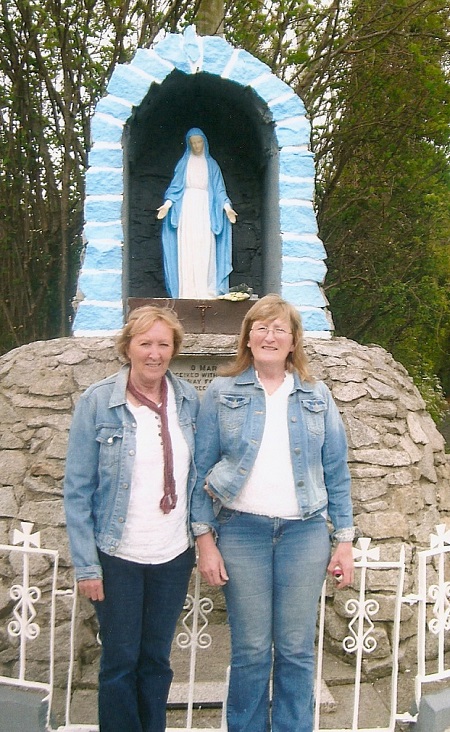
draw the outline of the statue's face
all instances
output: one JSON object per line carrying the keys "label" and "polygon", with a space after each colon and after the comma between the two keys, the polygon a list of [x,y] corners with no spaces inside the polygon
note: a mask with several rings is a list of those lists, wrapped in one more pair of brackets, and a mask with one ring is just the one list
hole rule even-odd
{"label": "statue's face", "polygon": [[198,135],[194,135],[189,138],[189,144],[192,151],[194,155],[202,155],[204,148],[204,139]]}

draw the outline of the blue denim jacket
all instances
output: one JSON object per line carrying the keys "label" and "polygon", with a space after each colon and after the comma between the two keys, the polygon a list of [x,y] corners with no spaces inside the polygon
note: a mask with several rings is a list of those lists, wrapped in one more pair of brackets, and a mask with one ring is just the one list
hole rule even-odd
{"label": "blue denim jacket", "polygon": [[[113,555],[120,543],[128,509],[132,472],[136,447],[136,424],[132,414],[126,405],[126,388],[130,366],[124,366],[118,373],[92,385],[83,393],[75,407],[69,437],[64,488],[64,500],[71,553],[77,580],[98,578],[102,576],[97,550]],[[194,462],[195,425],[199,404],[197,392],[193,386],[168,371],[167,376],[174,390],[179,422],[191,454],[191,467],[188,483],[188,502],[191,497],[196,477]]]}
{"label": "blue denim jacket", "polygon": [[[254,368],[250,368],[236,377],[218,377],[210,384],[203,397],[197,422],[197,445],[196,460],[198,477],[191,504],[191,516],[194,534],[204,533],[205,524],[217,529],[215,518],[222,505],[229,506],[242,489],[254,464],[263,434],[265,418],[265,393],[256,376]],[[353,527],[350,478],[347,460],[347,441],[341,417],[328,388],[323,382],[308,383],[301,380],[298,374],[294,372],[294,387],[288,398],[288,421],[291,458],[300,518],[307,518],[327,509],[335,531]],[[217,498],[213,502],[204,489],[206,478],[210,489]]]}

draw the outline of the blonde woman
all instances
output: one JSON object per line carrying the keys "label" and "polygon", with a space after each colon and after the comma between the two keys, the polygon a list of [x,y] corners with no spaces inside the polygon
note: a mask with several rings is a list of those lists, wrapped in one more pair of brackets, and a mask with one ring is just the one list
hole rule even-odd
{"label": "blonde woman", "polygon": [[[228,732],[313,732],[314,641],[318,600],[326,572],[340,574],[339,588],[353,581],[352,539],[354,535],[346,439],[339,412],[325,383],[312,379],[302,344],[302,326],[297,310],[277,295],[267,295],[254,304],[243,321],[236,359],[223,376],[215,379],[207,390],[201,404],[197,426],[198,474],[191,515],[199,553],[199,569],[206,582],[224,588],[231,633],[232,652],[227,714]],[[331,555],[327,518],[333,523],[336,547]],[[271,675],[273,679],[272,704],[269,697]]]}
{"label": "blonde woman", "polygon": [[188,520],[190,498],[195,481],[194,454],[194,429],[199,399],[193,386],[169,372],[170,361],[180,350],[184,332],[173,311],[146,306],[132,312],[117,341],[118,350],[126,363],[118,373],[89,387],[79,399],[73,417],[68,446],[64,492],[68,534],[79,592],[94,603],[99,621],[102,651],[99,679],[99,720],[101,732],[163,732],[166,728],[166,704],[172,677],[169,654],[177,620],[183,606],[195,556]]}

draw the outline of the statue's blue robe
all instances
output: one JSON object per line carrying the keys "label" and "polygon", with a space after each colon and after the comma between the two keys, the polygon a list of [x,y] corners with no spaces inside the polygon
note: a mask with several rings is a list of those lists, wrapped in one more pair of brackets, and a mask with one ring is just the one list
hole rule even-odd
{"label": "statue's blue robe", "polygon": [[188,141],[191,136],[198,135],[204,139],[204,149],[208,170],[209,211],[212,231],[216,239],[216,285],[217,295],[228,293],[229,287],[229,275],[232,270],[232,245],[231,224],[224,210],[224,205],[231,202],[227,195],[224,180],[219,165],[209,154],[209,147],[207,139],[203,132],[197,128],[193,128],[186,134],[186,152],[176,165],[173,178],[165,193],[164,200],[172,200],[172,205],[163,221],[162,228],[162,237],[163,257],[166,288],[171,298],[179,297],[178,258],[178,248],[177,233],[185,187],[187,164],[191,152]]}

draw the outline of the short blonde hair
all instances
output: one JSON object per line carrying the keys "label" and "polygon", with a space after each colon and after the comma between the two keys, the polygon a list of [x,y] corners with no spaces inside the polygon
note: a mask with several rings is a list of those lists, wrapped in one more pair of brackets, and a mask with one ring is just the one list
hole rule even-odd
{"label": "short blonde hair", "polygon": [[308,361],[303,345],[303,329],[299,313],[293,305],[284,300],[277,294],[268,294],[257,301],[248,311],[243,321],[239,337],[237,353],[235,360],[220,370],[220,374],[232,376],[244,372],[253,362],[253,356],[248,343],[251,328],[256,321],[272,321],[278,318],[286,320],[289,324],[292,334],[294,347],[292,352],[288,354],[286,361],[286,370],[291,371],[297,371],[303,380],[313,382],[314,378],[310,373]]}
{"label": "short blonde hair", "polygon": [[184,330],[176,314],[172,309],[159,307],[150,305],[145,305],[132,310],[128,317],[127,322],[117,337],[116,342],[116,347],[120,355],[127,363],[129,362],[128,349],[131,340],[134,335],[143,333],[153,326],[155,322],[160,321],[166,325],[172,330],[173,336],[174,349],[173,356],[177,356],[180,351],[184,335]]}

